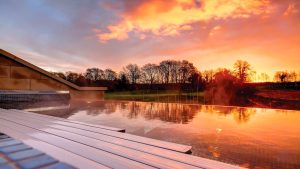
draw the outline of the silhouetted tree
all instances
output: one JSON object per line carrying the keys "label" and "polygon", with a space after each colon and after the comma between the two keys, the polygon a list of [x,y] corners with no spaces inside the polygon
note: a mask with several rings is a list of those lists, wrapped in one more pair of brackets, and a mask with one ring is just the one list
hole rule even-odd
{"label": "silhouetted tree", "polygon": [[168,84],[170,80],[171,69],[172,65],[172,61],[170,60],[166,60],[161,62],[160,61],[159,68],[162,78],[160,79],[162,79],[162,83],[164,83]]}
{"label": "silhouetted tree", "polygon": [[[117,74],[114,70],[108,68],[104,70],[97,68],[88,68],[84,74],[80,74],[72,72],[67,72],[64,74],[60,72],[52,73],[55,75],[76,84],[83,86],[87,85],[91,86],[109,86],[111,90],[115,88],[120,89],[146,89],[150,86],[145,84],[149,84],[157,89],[197,89],[205,87],[209,88],[218,84],[228,84],[231,82],[238,83],[241,93],[246,93],[243,91],[251,91],[249,90],[244,90],[247,85],[242,85],[243,82],[252,79],[262,81],[269,81],[269,76],[265,73],[258,74],[253,70],[248,62],[239,60],[235,62],[233,71],[225,69],[211,70],[207,70],[200,73],[191,62],[185,60],[181,61],[171,60],[164,60],[158,65],[149,63],[144,65],[141,69],[137,64],[130,64],[123,68],[123,70]],[[274,77],[274,80],[280,82],[295,82],[300,80],[300,71],[298,74],[294,71],[289,72],[287,71],[277,71]],[[139,85],[135,84],[139,83]]]}
{"label": "silhouetted tree", "polygon": [[147,83],[151,84],[151,85],[155,82],[158,71],[158,66],[155,64],[148,64],[144,65],[141,69],[143,73],[143,76],[145,80],[143,80]]}
{"label": "silhouetted tree", "polygon": [[180,63],[180,67],[179,71],[180,75],[180,79],[181,83],[186,83],[190,76],[194,73],[195,73],[196,69],[193,64],[185,60],[184,60]]}
{"label": "silhouetted tree", "polygon": [[201,72],[197,71],[196,71],[189,77],[189,81],[191,82],[193,88],[197,90],[202,90],[204,88],[204,84],[202,78]]}
{"label": "silhouetted tree", "polygon": [[112,81],[117,79],[117,73],[111,69],[107,68],[109,69],[105,69],[104,72],[104,78],[105,80],[109,80]]}
{"label": "silhouetted tree", "polygon": [[79,74],[74,72],[69,72],[71,71],[67,72],[66,73],[66,80],[71,82],[74,83],[75,83],[79,76]]}
{"label": "silhouetted tree", "polygon": [[179,77],[180,79],[179,75],[181,64],[181,62],[179,61],[171,60],[169,64],[170,64],[170,82],[173,83],[178,83],[179,81]]}
{"label": "silhouetted tree", "polygon": [[85,73],[85,78],[92,81],[93,82],[98,81],[96,80],[100,80],[104,78],[104,71],[98,68],[88,68]]}
{"label": "silhouetted tree", "polygon": [[125,72],[121,71],[120,73],[119,71],[119,75],[117,87],[120,91],[121,90],[128,89],[129,80],[128,80]]}
{"label": "silhouetted tree", "polygon": [[269,75],[265,73],[261,73],[259,76],[259,80],[263,82],[268,82],[270,79]]}
{"label": "silhouetted tree", "polygon": [[235,62],[234,65],[234,72],[236,76],[240,81],[240,82],[244,82],[248,80],[247,79],[250,73],[251,68],[250,64],[246,61],[239,60]]}
{"label": "silhouetted tree", "polygon": [[295,71],[291,71],[289,74],[288,79],[289,77],[289,81],[294,82],[298,81],[297,80],[297,73]]}
{"label": "silhouetted tree", "polygon": [[277,71],[274,76],[274,80],[278,82],[286,82],[288,78],[288,72],[286,71]]}
{"label": "silhouetted tree", "polygon": [[84,75],[82,74],[78,74],[78,76],[75,81],[75,84],[79,86],[85,86],[86,84],[86,80]]}
{"label": "silhouetted tree", "polygon": [[296,82],[297,80],[297,73],[294,71],[289,72],[287,71],[277,71],[274,76],[274,81],[281,82]]}
{"label": "silhouetted tree", "polygon": [[127,65],[124,69],[124,73],[125,71],[126,75],[130,81],[132,85],[133,84],[136,84],[138,79],[140,78],[141,74],[140,68],[139,68],[137,64],[131,64]]}

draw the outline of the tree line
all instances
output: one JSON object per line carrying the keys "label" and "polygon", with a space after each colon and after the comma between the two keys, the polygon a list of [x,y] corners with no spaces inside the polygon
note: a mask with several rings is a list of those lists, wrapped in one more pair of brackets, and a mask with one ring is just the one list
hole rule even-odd
{"label": "tree line", "polygon": [[[60,72],[53,72],[55,75],[80,86],[92,86],[103,85],[114,86],[114,88],[122,88],[141,84],[150,86],[155,85],[168,85],[172,84],[197,86],[197,88],[206,86],[215,83],[221,79],[231,80],[235,83],[241,83],[250,82],[258,78],[262,81],[270,81],[270,78],[265,72],[258,75],[247,61],[237,60],[234,64],[232,69],[223,68],[219,68],[215,70],[211,70],[199,71],[191,62],[184,60],[180,61],[174,60],[165,60],[157,64],[149,63],[140,67],[136,64],[127,64],[119,73],[109,68],[105,69],[95,68],[89,68],[83,73],[68,72],[64,73]],[[279,71],[275,73],[273,80],[279,82],[290,82],[299,81],[300,73],[284,71]]]}

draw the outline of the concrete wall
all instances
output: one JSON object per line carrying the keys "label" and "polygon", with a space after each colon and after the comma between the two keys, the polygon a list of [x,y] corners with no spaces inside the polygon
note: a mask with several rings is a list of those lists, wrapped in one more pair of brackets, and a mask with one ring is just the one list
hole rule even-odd
{"label": "concrete wall", "polygon": [[83,91],[75,89],[67,85],[56,80],[41,73],[28,67],[13,60],[1,54],[0,55],[0,90],[22,90],[45,91],[70,91],[71,98],[89,99],[87,98],[94,99],[103,99],[104,91]]}

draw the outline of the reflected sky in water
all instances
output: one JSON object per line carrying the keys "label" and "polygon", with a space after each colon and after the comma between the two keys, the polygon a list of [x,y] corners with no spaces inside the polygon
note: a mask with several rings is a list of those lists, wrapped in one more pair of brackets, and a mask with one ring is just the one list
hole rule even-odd
{"label": "reflected sky in water", "polygon": [[251,168],[300,168],[300,111],[253,108],[229,107],[217,106],[195,105],[172,103],[156,103],[142,102],[120,101],[103,101],[99,102],[72,102],[68,105],[54,110],[35,108],[28,109],[34,112],[63,117],[69,119],[122,128],[125,128],[127,133],[189,145],[193,147],[193,154],[199,156]]}

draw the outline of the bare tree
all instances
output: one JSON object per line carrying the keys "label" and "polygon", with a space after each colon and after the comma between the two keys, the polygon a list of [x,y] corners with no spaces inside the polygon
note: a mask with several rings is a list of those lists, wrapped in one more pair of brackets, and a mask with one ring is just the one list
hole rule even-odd
{"label": "bare tree", "polygon": [[247,80],[251,70],[251,66],[250,65],[247,61],[237,60],[234,64],[234,72],[237,78],[242,82],[248,81]]}
{"label": "bare tree", "polygon": [[294,82],[298,81],[297,80],[297,73],[295,71],[291,71],[288,76],[289,81]]}
{"label": "bare tree", "polygon": [[278,82],[284,82],[288,81],[288,72],[286,71],[277,71],[274,76],[274,80]]}
{"label": "bare tree", "polygon": [[152,85],[155,82],[158,71],[158,66],[155,64],[147,64],[145,65],[141,68],[141,69],[143,73],[143,77],[144,77],[146,83],[148,83]]}
{"label": "bare tree", "polygon": [[259,76],[259,80],[263,82],[268,82],[270,79],[269,75],[266,73],[261,73]]}
{"label": "bare tree", "polygon": [[285,71],[277,71],[274,76],[274,80],[280,82],[296,82],[297,80],[297,73],[294,71],[289,71],[291,72]]}
{"label": "bare tree", "polygon": [[107,68],[109,69],[105,69],[104,72],[104,79],[107,80],[112,80],[110,81],[115,80],[117,79],[117,73],[111,69]]}
{"label": "bare tree", "polygon": [[171,60],[170,63],[170,82],[173,83],[178,83],[179,81],[179,76],[180,78],[179,74],[180,72],[181,62],[179,61]]}
{"label": "bare tree", "polygon": [[85,73],[85,78],[91,80],[91,81],[95,81],[100,80],[104,78],[104,71],[98,68],[88,68]]}
{"label": "bare tree", "polygon": [[71,82],[74,83],[75,83],[78,78],[79,78],[79,74],[74,72],[69,72],[71,71],[67,72],[66,73],[66,80]]}
{"label": "bare tree", "polygon": [[126,75],[132,84],[136,84],[138,79],[140,78],[141,74],[140,68],[139,68],[137,64],[131,64],[127,65],[124,69],[124,73],[125,71]]}
{"label": "bare tree", "polygon": [[190,78],[193,73],[195,73],[196,69],[193,64],[185,60],[183,60],[180,64],[179,72],[180,74],[180,82],[182,83],[186,83],[189,78]]}
{"label": "bare tree", "polygon": [[160,67],[160,72],[162,76],[163,82],[167,84],[170,82],[170,78],[171,70],[172,61],[170,60],[166,60],[161,62],[160,61],[159,69]]}

